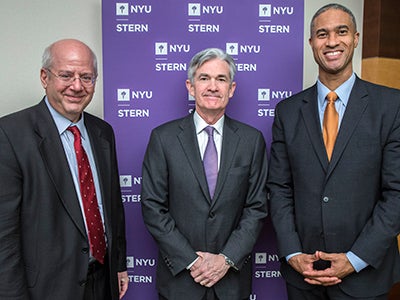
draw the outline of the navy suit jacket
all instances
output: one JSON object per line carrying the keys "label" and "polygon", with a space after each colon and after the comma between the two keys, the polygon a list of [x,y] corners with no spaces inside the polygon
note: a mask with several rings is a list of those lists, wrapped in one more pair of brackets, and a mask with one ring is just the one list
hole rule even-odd
{"label": "navy suit jacket", "polygon": [[203,251],[216,254],[223,253],[234,261],[239,270],[230,269],[223,279],[213,286],[219,300],[232,300],[248,298],[251,291],[251,263],[250,255],[267,214],[266,199],[267,160],[265,143],[261,132],[249,126],[231,119],[225,116],[221,154],[221,161],[214,198],[210,197],[200,153],[192,114],[184,118],[173,121],[154,129],[151,135],[143,165],[142,210],[145,223],[159,246],[159,257],[157,271],[157,289],[164,297],[175,300],[202,299],[207,289],[194,281],[186,267],[197,258],[196,251]]}
{"label": "navy suit jacket", "polygon": [[304,282],[303,276],[299,274],[286,263],[285,256],[297,252],[312,254],[317,250],[333,253],[345,253],[350,250],[370,265],[358,273],[354,273],[345,278],[339,286],[345,292],[352,296],[365,297],[386,293],[400,277],[400,262],[396,236],[400,229],[400,91],[372,84],[357,78],[353,87],[337,138],[330,163],[327,157],[322,135],[318,111],[316,85],[279,103],[276,108],[273,129],[273,138],[268,183],[270,195],[271,215],[278,239],[279,253],[282,259],[282,274],[289,283],[301,288],[313,288]]}
{"label": "navy suit jacket", "polygon": [[[65,153],[57,129],[44,100],[37,105],[0,119],[0,294],[0,298],[32,300],[55,299],[60,300],[83,299],[89,259],[89,245],[82,214]],[[99,178],[102,197],[108,248],[112,294],[112,300],[119,299],[118,292],[117,271],[126,271],[125,219],[121,198],[113,130],[110,125],[96,117],[85,113],[85,123],[90,139]]]}

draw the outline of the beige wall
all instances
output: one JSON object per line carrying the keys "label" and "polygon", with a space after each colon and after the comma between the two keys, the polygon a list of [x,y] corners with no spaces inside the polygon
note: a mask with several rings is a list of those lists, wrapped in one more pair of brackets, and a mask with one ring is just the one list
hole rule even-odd
{"label": "beige wall", "polygon": [[[96,53],[98,57],[100,74],[94,99],[87,110],[98,116],[103,117],[102,51],[101,28],[101,0],[71,0],[67,1],[53,0],[23,0],[19,1],[3,0],[0,3],[0,45],[1,73],[0,88],[1,92],[0,109],[0,117],[7,114],[37,103],[42,97],[44,93],[39,80],[39,72],[41,64],[41,56],[44,48],[54,41],[64,38],[77,38],[87,43]],[[305,0],[305,50],[304,87],[309,86],[314,83],[317,77],[317,70],[308,45],[309,27],[309,21],[313,13],[321,6],[332,1],[318,0]],[[334,2],[341,3],[349,7],[355,14],[361,30],[363,5],[363,0],[338,0]],[[355,64],[355,70],[360,76],[361,64],[361,47],[356,51]]]}
{"label": "beige wall", "polygon": [[1,0],[0,5],[0,57],[1,63],[0,88],[1,92],[0,109],[0,116],[4,115],[39,102],[44,94],[39,78],[39,72],[41,65],[41,58],[44,48],[54,41],[64,38],[76,38],[86,42],[98,55],[100,76],[97,85],[95,96],[87,110],[101,117],[103,116],[103,106],[102,97],[103,93],[102,72],[101,0],[70,0],[66,1],[56,0]]}

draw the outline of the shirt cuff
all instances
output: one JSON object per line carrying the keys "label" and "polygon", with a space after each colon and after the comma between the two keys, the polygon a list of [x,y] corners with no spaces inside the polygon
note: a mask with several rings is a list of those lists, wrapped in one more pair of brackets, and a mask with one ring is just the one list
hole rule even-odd
{"label": "shirt cuff", "polygon": [[302,252],[297,252],[290,254],[286,256],[286,261],[288,262],[290,258],[291,258],[297,255],[302,254]]}
{"label": "shirt cuff", "polygon": [[199,258],[198,256],[193,262],[186,267],[187,270],[191,270],[190,269],[196,262]]}
{"label": "shirt cuff", "polygon": [[350,251],[346,253],[346,255],[349,261],[357,273],[361,271],[363,269],[368,266],[368,264],[356,255],[351,251]]}

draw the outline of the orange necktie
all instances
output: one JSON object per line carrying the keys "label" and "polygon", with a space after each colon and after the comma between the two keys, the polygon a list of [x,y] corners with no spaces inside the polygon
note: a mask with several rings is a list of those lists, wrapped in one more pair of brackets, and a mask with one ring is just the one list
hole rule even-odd
{"label": "orange necktie", "polygon": [[339,116],[336,110],[335,106],[335,102],[338,97],[335,92],[331,91],[326,97],[328,102],[325,109],[323,123],[323,137],[327,154],[328,156],[328,160],[330,160],[334,146],[338,131]]}

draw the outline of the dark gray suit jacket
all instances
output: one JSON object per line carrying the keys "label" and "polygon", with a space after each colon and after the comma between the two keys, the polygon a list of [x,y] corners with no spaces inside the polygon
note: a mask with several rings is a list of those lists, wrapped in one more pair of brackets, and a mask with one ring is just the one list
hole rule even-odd
{"label": "dark gray suit jacket", "polygon": [[[35,106],[0,119],[0,295],[0,299],[59,300],[82,299],[87,275],[89,256],[89,246],[81,211],[65,153],[55,124],[44,101]],[[119,178],[116,158],[114,134],[111,127],[105,122],[89,114],[85,114],[85,125],[89,134],[99,177],[102,195],[107,239],[113,300],[118,299],[117,271],[126,271],[126,255],[124,214],[119,185]]]}
{"label": "dark gray suit jacket", "polygon": [[334,253],[345,253],[350,250],[370,265],[359,273],[354,273],[344,279],[340,286],[342,290],[352,296],[365,297],[386,293],[394,282],[400,279],[400,263],[396,237],[400,230],[400,91],[368,83],[357,78],[353,87],[337,138],[330,164],[327,158],[322,136],[318,110],[316,85],[278,104],[276,108],[268,183],[270,194],[271,216],[277,233],[279,252],[282,259],[282,273],[286,280],[297,287],[308,289],[312,287],[304,282],[303,277],[288,265],[283,257],[296,252],[313,253],[318,250]]}
{"label": "dark gray suit jacket", "polygon": [[261,132],[249,126],[225,117],[220,168],[214,199],[210,198],[197,140],[192,114],[184,118],[167,123],[153,130],[143,164],[142,210],[145,223],[159,246],[159,256],[157,274],[157,289],[165,298],[177,300],[202,299],[207,289],[194,281],[186,267],[197,258],[196,251],[201,251],[224,254],[234,261],[240,271],[235,271],[231,268],[223,279],[215,285],[215,292],[221,300],[243,299],[249,296],[251,289],[251,252],[267,215],[266,200],[266,187],[267,163],[265,143]]}

